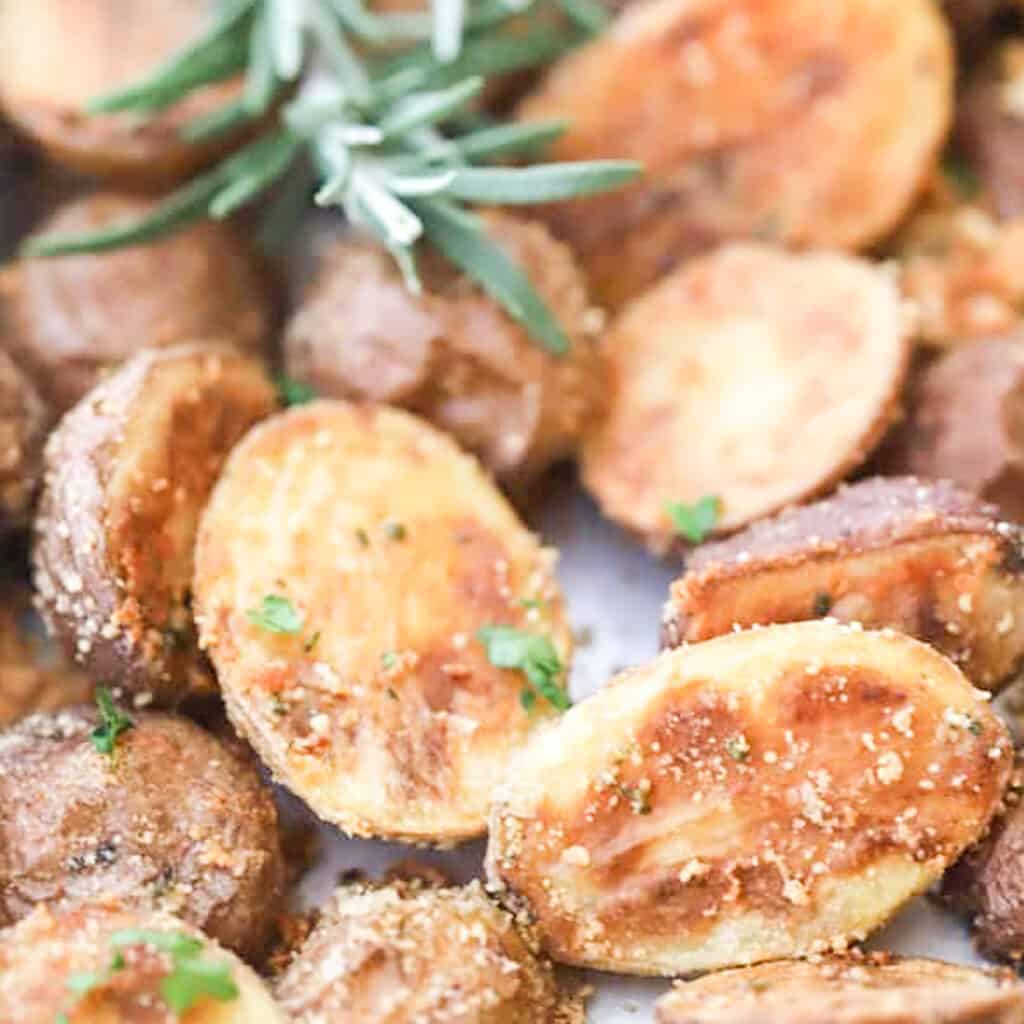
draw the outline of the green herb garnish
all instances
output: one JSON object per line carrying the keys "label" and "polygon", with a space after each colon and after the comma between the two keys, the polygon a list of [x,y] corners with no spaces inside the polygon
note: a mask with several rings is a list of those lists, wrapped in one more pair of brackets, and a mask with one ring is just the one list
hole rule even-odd
{"label": "green herb garnish", "polygon": [[679,502],[670,502],[665,505],[665,511],[670,519],[677,534],[694,544],[701,544],[718,523],[721,513],[721,498],[711,495],[705,495],[692,505]]}
{"label": "green herb garnish", "polygon": [[830,594],[826,592],[817,592],[814,597],[812,607],[812,614],[817,618],[821,618],[829,614],[833,604],[833,600]]}
{"label": "green herb garnish", "polygon": [[385,671],[390,671],[397,665],[397,655],[393,652],[389,651],[383,653],[380,660],[382,666]]}
{"label": "green herb garnish", "polygon": [[480,628],[476,636],[484,646],[489,660],[495,667],[520,670],[531,686],[522,690],[520,697],[522,706],[528,711],[533,708],[538,695],[563,712],[572,705],[564,684],[564,669],[556,649],[548,637],[505,625],[491,625]]}
{"label": "green herb garnish", "polygon": [[749,759],[750,751],[750,747],[749,743],[745,737],[741,735],[735,735],[728,738],[725,742],[726,749],[730,757],[737,762],[744,762]]}
{"label": "green herb garnish", "polygon": [[392,521],[388,521],[384,526],[385,535],[391,540],[396,542],[400,542],[405,540],[407,536],[407,530],[403,523]]}
{"label": "green herb garnish", "polygon": [[306,404],[317,397],[316,392],[307,384],[284,375],[279,375],[276,380],[279,403],[288,407]]}
{"label": "green herb garnish", "polygon": [[271,594],[264,597],[259,607],[247,610],[246,615],[253,624],[269,632],[290,635],[299,633],[303,624],[303,617],[288,598]]}
{"label": "green herb garnish", "polygon": [[95,699],[100,721],[90,734],[90,740],[95,750],[100,754],[109,756],[113,759],[116,755],[116,746],[119,736],[134,727],[134,722],[115,705],[109,690],[104,687],[98,687],[95,694]]}

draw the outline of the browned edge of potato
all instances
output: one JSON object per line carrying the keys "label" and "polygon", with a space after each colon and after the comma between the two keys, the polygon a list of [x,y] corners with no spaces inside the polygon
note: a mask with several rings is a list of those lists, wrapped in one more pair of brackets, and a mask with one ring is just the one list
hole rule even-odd
{"label": "browned edge of potato", "polygon": [[582,479],[608,516],[646,539],[653,551],[665,552],[673,543],[673,527],[665,506],[672,502],[692,503],[710,494],[722,503],[716,530],[728,533],[789,503],[823,493],[864,461],[897,413],[910,355],[910,320],[892,277],[883,269],[844,255],[820,252],[797,254],[764,244],[735,243],[682,267],[627,307],[611,325],[603,341],[610,382],[607,415],[586,434],[582,450]]}
{"label": "browned edge of potato", "polygon": [[[483,627],[504,624],[546,641],[567,672],[571,651],[571,633],[553,570],[554,556],[527,530],[476,461],[422,419],[389,407],[319,401],[284,412],[258,425],[232,453],[203,517],[196,550],[195,612],[202,642],[215,667],[230,717],[279,780],[325,819],[356,835],[446,844],[483,833],[490,794],[511,755],[556,709],[538,692],[529,711],[521,704],[530,684],[519,670],[494,666],[477,634]],[[286,613],[285,632],[268,628],[262,611],[268,605]]]}
{"label": "browned edge of potato", "polygon": [[997,509],[951,484],[902,477],[869,479],[841,488],[835,496],[809,505],[790,508],[723,541],[701,545],[688,556],[685,573],[673,583],[664,614],[663,638],[668,646],[701,641],[749,626],[829,617],[873,629],[889,627],[928,642],[953,659],[975,685],[994,690],[1014,676],[1024,659],[1024,533],[1018,525],[1001,520]]}
{"label": "browned edge of potato", "polygon": [[830,957],[812,961],[784,961],[718,972],[692,982],[680,982],[656,1005],[656,1024],[907,1024],[926,1021],[935,1024],[1020,1024],[1024,1019],[1024,986],[1008,971],[995,972],[929,959],[902,958],[878,954],[860,957]]}
{"label": "browned edge of potato", "polygon": [[19,528],[28,524],[42,469],[42,454],[49,418],[48,412],[35,386],[4,350],[0,349],[0,531]]}
{"label": "browned edge of potato", "polygon": [[754,629],[663,653],[655,661],[623,673],[543,732],[514,761],[492,805],[486,863],[489,885],[513,910],[536,922],[547,953],[560,962],[632,974],[683,974],[841,949],[866,937],[934,881],[988,827],[1010,773],[1012,753],[1005,727],[951,661],[916,640],[892,632],[870,632],[831,622],[807,622]]}

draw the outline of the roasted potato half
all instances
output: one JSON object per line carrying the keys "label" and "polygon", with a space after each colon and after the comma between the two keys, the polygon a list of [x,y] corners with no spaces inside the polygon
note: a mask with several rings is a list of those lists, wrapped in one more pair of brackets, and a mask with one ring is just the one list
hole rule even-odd
{"label": "roasted potato half", "polygon": [[975,685],[994,689],[1014,676],[1024,658],[1024,534],[1019,526],[1000,520],[997,509],[949,483],[905,478],[871,478],[843,488],[832,498],[785,511],[721,542],[701,545],[689,557],[684,575],[672,585],[663,623],[667,646],[700,641],[754,625],[829,617],[871,628],[890,627],[928,642],[956,661]]}
{"label": "roasted potato half", "polygon": [[13,124],[42,146],[51,158],[85,173],[123,180],[134,188],[167,186],[202,165],[224,145],[188,142],[181,129],[236,98],[241,90],[238,78],[198,90],[176,105],[142,120],[135,114],[94,115],[87,112],[87,105],[100,96],[138,82],[199,35],[211,13],[206,0],[152,0],[144,5],[131,0],[0,0],[0,107]]}
{"label": "roasted potato half", "polygon": [[656,1011],[657,1024],[911,1024],[1020,1024],[1024,1019],[1024,986],[1008,972],[990,972],[934,960],[896,958],[878,955],[864,958],[827,958],[813,962],[785,961],[724,971],[690,982],[678,982],[673,991],[659,1001]]}
{"label": "roasted potato half", "polygon": [[[286,1024],[287,1020],[254,970],[183,921],[166,913],[125,908],[112,899],[58,911],[41,906],[19,924],[0,932],[0,999],[6,1024],[48,1024],[57,1020],[69,1024],[146,1024],[173,1020],[188,1024]],[[168,1003],[166,984],[171,983],[174,1002]],[[188,998],[182,1010],[178,1001]]]}
{"label": "roasted potato half", "polygon": [[62,906],[97,897],[113,896],[145,909],[172,911],[246,958],[255,960],[266,951],[280,906],[285,875],[274,802],[253,761],[237,747],[218,740],[184,718],[153,712],[131,713],[132,726],[115,734],[109,754],[102,740],[113,731],[109,719],[84,706],[26,718],[0,736],[0,924],[25,918],[39,902]]}
{"label": "roasted potato half", "polygon": [[47,410],[35,386],[4,351],[0,349],[0,532],[25,526],[29,521],[33,502],[41,474],[43,449],[48,423]]}
{"label": "roasted potato half", "polygon": [[[64,412],[93,387],[99,376],[142,349],[165,347],[195,340],[220,340],[259,355],[267,346],[273,313],[261,265],[245,243],[225,223],[201,222],[165,239],[146,246],[95,254],[46,259],[25,259],[0,280],[0,312],[6,323],[5,345],[33,377],[56,414]],[[146,199],[102,192],[62,205],[39,229],[40,234],[79,234],[143,216],[152,207]]]}
{"label": "roasted potato half", "polygon": [[892,632],[868,632],[835,623],[808,622],[750,630],[664,653],[652,663],[626,672],[541,734],[512,763],[492,807],[486,862],[490,885],[510,907],[536,921],[547,952],[558,961],[625,973],[667,975],[715,969],[842,948],[883,924],[909,899],[923,890],[988,826],[1011,770],[1012,752],[1005,728],[951,661],[919,642]]}
{"label": "roasted potato half", "polygon": [[472,457],[424,421],[397,409],[324,401],[296,408],[262,423],[234,450],[203,518],[197,544],[194,595],[201,640],[212,660],[233,722],[280,780],[323,818],[357,835],[446,843],[483,833],[489,797],[510,756],[555,709],[521,671],[492,663],[479,631],[491,625],[510,630],[495,663],[517,663],[561,687],[570,651],[570,632],[552,570],[553,554],[541,548]]}
{"label": "roasted potato half", "polygon": [[883,271],[846,256],[822,253],[794,254],[767,245],[733,244],[683,267],[626,308],[612,324],[603,342],[610,378],[607,415],[586,435],[582,451],[583,479],[609,517],[644,537],[654,550],[665,551],[674,536],[666,504],[716,496],[722,507],[717,529],[729,532],[792,502],[824,491],[864,460],[895,414],[909,359],[909,324],[896,286]]}
{"label": "roasted potato half", "polygon": [[563,1006],[550,964],[536,956],[536,939],[487,897],[478,881],[463,888],[431,888],[415,882],[399,882],[383,886],[353,885],[342,887],[323,911],[319,923],[277,983],[274,991],[281,1007],[295,1024],[366,1024],[444,1024],[455,1020],[469,1024],[571,1024],[572,1006]]}
{"label": "roasted potato half", "polygon": [[679,263],[724,240],[757,236],[802,245],[858,249],[881,238],[901,219],[931,170],[952,118],[953,54],[948,30],[933,0],[833,0],[825,6],[816,0],[657,0],[631,5],[607,33],[558,63],[518,111],[523,119],[565,118],[572,127],[550,147],[554,158],[568,160],[615,156],[641,160],[646,172],[637,184],[599,197],[572,201],[539,211],[581,257],[599,301],[614,307],[637,295]]}
{"label": "roasted potato half", "polygon": [[131,692],[140,704],[173,704],[186,695],[211,691],[215,686],[208,663],[198,650],[191,610],[194,543],[201,513],[230,450],[253,424],[276,409],[275,392],[260,363],[231,349],[209,345],[193,345],[141,352],[84,397],[64,419],[47,444],[45,484],[37,517],[33,555],[35,583],[46,620],[69,654],[93,676]]}
{"label": "roasted potato half", "polygon": [[322,253],[319,268],[305,298],[289,322],[284,341],[287,372],[323,396],[372,400],[409,408],[454,436],[506,484],[524,485],[555,461],[569,456],[601,401],[605,383],[593,332],[601,319],[589,303],[586,283],[569,248],[554,240],[542,224],[499,214],[484,215],[490,235],[531,277],[571,341],[570,351],[560,358],[545,351],[495,301],[435,253],[424,251],[418,264],[425,291],[417,296],[408,291],[390,254],[370,241],[341,237]]}

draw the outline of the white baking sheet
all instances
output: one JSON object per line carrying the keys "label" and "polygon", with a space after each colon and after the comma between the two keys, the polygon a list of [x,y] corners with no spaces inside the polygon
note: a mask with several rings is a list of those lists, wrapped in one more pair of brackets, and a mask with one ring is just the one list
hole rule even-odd
{"label": "white baking sheet", "polygon": [[[650,558],[637,543],[600,517],[591,501],[568,479],[556,482],[528,516],[533,527],[561,552],[559,577],[567,595],[572,622],[580,640],[572,671],[571,692],[576,701],[595,691],[621,667],[645,661],[657,651],[661,607],[674,569]],[[337,830],[322,826],[324,856],[304,882],[300,897],[308,904],[321,902],[333,887],[339,873],[355,867],[376,875],[394,861],[412,856],[439,865],[461,881],[480,873],[484,842],[474,842],[452,852],[422,852],[409,847],[344,838]],[[961,921],[921,898],[872,941],[872,947],[978,964]],[[591,974],[595,992],[588,1005],[588,1021],[594,1024],[651,1021],[653,1003],[669,986],[669,982]]]}

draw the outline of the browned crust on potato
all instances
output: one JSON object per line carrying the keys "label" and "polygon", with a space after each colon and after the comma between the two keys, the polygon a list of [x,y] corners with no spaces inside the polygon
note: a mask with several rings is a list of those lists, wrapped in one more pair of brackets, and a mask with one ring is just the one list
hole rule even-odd
{"label": "browned crust on potato", "polygon": [[930,643],[952,658],[975,684],[993,690],[1013,676],[1024,658],[1024,535],[1019,526],[1000,520],[998,510],[950,483],[904,478],[874,478],[841,488],[837,495],[810,505],[791,508],[724,541],[701,545],[688,556],[685,574],[673,584],[665,610],[663,638],[668,646],[704,640],[747,626],[830,617],[872,628],[891,627]]}
{"label": "browned crust on potato", "polygon": [[606,195],[561,204],[538,211],[580,254],[598,298],[614,308],[641,292],[679,263],[727,239],[758,237],[811,246],[860,248],[881,238],[898,222],[923,184],[946,134],[952,110],[953,56],[949,32],[932,0],[835,0],[824,6],[817,0],[658,0],[631,6],[604,35],[558,63],[520,109],[522,119],[565,117],[572,127],[550,149],[556,159],[569,160],[614,156],[641,160],[646,172],[637,183]]}
{"label": "browned crust on potato", "polygon": [[563,358],[546,353],[496,302],[435,253],[425,251],[418,262],[425,293],[414,296],[404,284],[391,256],[379,246],[360,238],[341,238],[323,251],[315,278],[288,326],[284,341],[287,371],[323,396],[377,401],[410,409],[449,433],[506,483],[525,484],[555,461],[569,456],[602,400],[606,384],[593,334],[601,318],[589,304],[586,284],[569,248],[554,240],[542,224],[502,214],[484,214],[489,234],[529,275],[570,340],[571,349]]}
{"label": "browned crust on potato", "polygon": [[645,538],[654,550],[665,551],[674,540],[668,502],[694,503],[707,494],[719,497],[722,507],[716,530],[728,533],[789,503],[824,492],[865,459],[895,416],[910,354],[909,322],[895,285],[883,270],[847,256],[825,253],[794,254],[765,244],[732,244],[680,269],[624,309],[603,339],[611,383],[607,415],[587,434],[582,450],[583,479],[607,515]]}
{"label": "browned crust on potato", "polygon": [[[204,221],[149,245],[99,254],[23,260],[8,276],[0,279],[0,312],[6,319],[5,344],[33,378],[57,415],[79,400],[102,375],[142,349],[160,348],[197,340],[222,341],[254,354],[264,354],[272,325],[272,305],[263,268],[248,245],[225,223]],[[116,193],[99,193],[65,204],[38,229],[40,234],[80,234],[144,216],[153,206],[148,200]]]}
{"label": "browned crust on potato", "polygon": [[81,707],[28,717],[0,737],[0,922],[11,923],[24,917],[40,902],[62,907],[90,898],[114,896],[133,906],[172,911],[246,958],[255,959],[265,954],[283,895],[285,868],[278,835],[277,813],[269,788],[262,782],[255,762],[234,746],[220,742],[184,718],[152,712],[131,713],[135,726],[117,737],[114,757],[97,752],[89,738],[98,718],[93,709]]}
{"label": "browned crust on potato", "polygon": [[[503,624],[548,636],[567,667],[572,641],[552,567],[554,554],[540,547],[472,457],[424,421],[397,409],[320,401],[281,414],[256,427],[234,451],[204,515],[196,548],[195,607],[202,643],[212,659],[232,720],[279,779],[322,817],[357,835],[448,843],[482,833],[490,794],[511,755],[554,710],[541,698],[529,714],[520,704],[526,682],[521,672],[493,666],[476,634],[484,625]],[[302,621],[293,634],[271,633],[251,617],[268,595],[286,599]]]}
{"label": "browned crust on potato", "polygon": [[997,808],[1013,759],[1006,729],[952,663],[927,646],[899,634],[867,632],[834,623],[808,622],[754,629],[664,653],[656,661],[625,673],[537,736],[511,767],[492,807],[486,864],[489,882],[509,904],[536,921],[548,953],[558,961],[640,975],[687,973],[844,948],[886,922],[905,902],[922,891],[984,830]]}
{"label": "browned crust on potato", "polygon": [[36,388],[5,352],[0,349],[0,531],[27,525],[42,469],[42,453],[49,416]]}
{"label": "browned crust on potato", "polygon": [[1024,1019],[1024,987],[1009,971],[993,972],[934,960],[901,958],[876,953],[870,956],[798,961],[787,961],[723,971],[692,982],[678,982],[673,991],[658,1001],[655,1014],[658,1024],[1020,1024]]}
{"label": "browned crust on potato", "polygon": [[210,14],[206,0],[157,0],[141,5],[133,0],[35,0],[27,4],[15,0],[0,5],[0,107],[17,128],[42,146],[51,158],[85,173],[123,181],[129,188],[165,188],[194,171],[237,139],[238,133],[200,143],[186,141],[181,132],[189,123],[209,114],[238,97],[241,86],[238,78],[197,90],[169,109],[143,119],[132,113],[97,115],[86,112],[87,102],[140,80],[198,36]]}
{"label": "browned crust on potato", "polygon": [[86,396],[64,419],[47,444],[45,485],[37,517],[33,555],[35,583],[44,617],[69,654],[95,678],[131,691],[138,702],[173,703],[189,693],[208,691],[213,685],[210,669],[198,650],[191,612],[193,549],[199,518],[229,451],[254,423],[275,410],[275,393],[260,364],[227,348],[203,344],[141,352]]}

